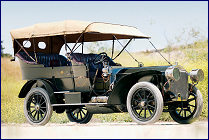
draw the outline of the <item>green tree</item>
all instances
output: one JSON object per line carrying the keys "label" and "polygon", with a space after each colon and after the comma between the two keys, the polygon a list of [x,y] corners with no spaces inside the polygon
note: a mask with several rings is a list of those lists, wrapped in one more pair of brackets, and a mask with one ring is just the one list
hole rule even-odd
{"label": "green tree", "polygon": [[5,49],[3,46],[3,41],[1,41],[1,57],[11,57],[13,55],[6,53],[5,54],[3,50]]}
{"label": "green tree", "polygon": [[111,45],[110,47],[107,43],[101,42],[92,42],[92,43],[86,46],[88,52],[91,53],[96,53],[107,52],[105,53],[110,54],[111,52],[111,48],[112,50]]}
{"label": "green tree", "polygon": [[1,56],[3,56],[4,55],[3,50],[5,49],[2,44],[3,44],[3,41],[1,41]]}

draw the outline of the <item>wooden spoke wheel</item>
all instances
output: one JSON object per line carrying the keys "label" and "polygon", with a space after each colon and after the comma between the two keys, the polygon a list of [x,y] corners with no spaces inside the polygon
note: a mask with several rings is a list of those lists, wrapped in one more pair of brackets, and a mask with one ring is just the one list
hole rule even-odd
{"label": "wooden spoke wheel", "polygon": [[72,122],[82,123],[80,124],[84,123],[88,123],[91,119],[93,115],[94,114],[89,113],[86,108],[85,106],[80,106],[82,107],[75,108],[71,108],[66,110],[66,112],[68,119]]}
{"label": "wooden spoke wheel", "polygon": [[24,110],[25,116],[29,123],[33,125],[44,125],[48,122],[51,117],[52,113],[52,109],[48,94],[46,90],[41,88],[34,88],[30,90],[25,99],[24,104]]}
{"label": "wooden spoke wheel", "polygon": [[[174,108],[173,111],[171,111],[169,112],[174,121],[175,121],[181,124],[189,124],[196,120],[200,115],[202,111],[203,103],[203,99],[201,94],[199,90],[195,87],[193,87],[191,91],[190,91],[189,92],[188,96],[188,100],[186,101],[176,102],[179,103],[174,106],[171,107]],[[190,90],[190,89],[192,85],[189,85],[189,90]]]}

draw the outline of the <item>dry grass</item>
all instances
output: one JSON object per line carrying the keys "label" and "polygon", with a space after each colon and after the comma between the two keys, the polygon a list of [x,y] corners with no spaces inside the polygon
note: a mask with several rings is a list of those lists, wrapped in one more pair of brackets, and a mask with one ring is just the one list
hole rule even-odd
{"label": "dry grass", "polygon": [[25,82],[21,80],[21,73],[20,68],[18,63],[17,62],[13,63],[12,61],[11,63],[9,58],[1,58],[1,109],[1,116],[2,122],[25,122],[25,120],[23,112],[23,104],[24,100],[19,98],[18,99],[18,94]]}

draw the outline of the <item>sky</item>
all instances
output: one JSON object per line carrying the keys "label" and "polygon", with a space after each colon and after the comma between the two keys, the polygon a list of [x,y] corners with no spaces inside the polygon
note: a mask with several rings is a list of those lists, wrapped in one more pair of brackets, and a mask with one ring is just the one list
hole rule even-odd
{"label": "sky", "polygon": [[[124,1],[119,2],[117,1],[101,1],[103,2],[95,1],[60,1],[62,2],[54,1],[47,1],[43,2],[39,1],[32,1],[28,2],[24,1],[20,2],[14,1],[9,2],[1,1],[1,40],[3,40],[3,45],[5,48],[4,52],[7,53],[13,54],[12,40],[10,34],[10,30],[44,22],[50,22],[68,20],[77,20],[97,22],[104,22],[128,25],[137,27],[143,33],[152,37],[151,40],[157,48],[163,48],[167,46],[169,42],[175,40],[175,36],[180,36],[184,29],[191,29],[193,28],[201,32],[201,36],[208,37],[208,1],[192,1],[188,2],[176,1],[171,2],[159,1],[155,2],[153,1],[147,2],[143,1],[136,1],[132,2]],[[135,40],[127,49],[132,52],[153,49],[147,40]]]}

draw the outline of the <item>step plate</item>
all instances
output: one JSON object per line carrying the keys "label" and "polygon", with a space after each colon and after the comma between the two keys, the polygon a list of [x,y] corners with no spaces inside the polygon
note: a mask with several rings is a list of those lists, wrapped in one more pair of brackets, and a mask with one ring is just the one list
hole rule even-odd
{"label": "step plate", "polygon": [[65,98],[65,104],[81,103],[81,92],[69,92],[64,94]]}
{"label": "step plate", "polygon": [[70,93],[70,91],[56,91],[58,92],[54,92],[54,94],[61,94]]}

